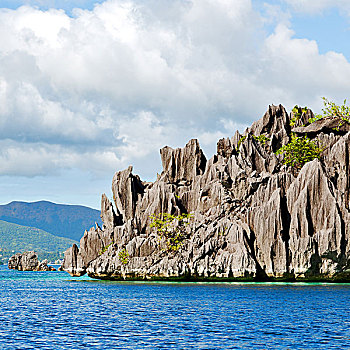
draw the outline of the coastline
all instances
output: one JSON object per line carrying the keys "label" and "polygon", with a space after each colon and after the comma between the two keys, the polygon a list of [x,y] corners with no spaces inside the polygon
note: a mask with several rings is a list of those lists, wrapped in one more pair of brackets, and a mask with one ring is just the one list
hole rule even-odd
{"label": "coastline", "polygon": [[313,276],[300,278],[296,277],[269,277],[265,278],[247,277],[226,278],[204,277],[185,276],[175,277],[163,277],[155,276],[150,278],[134,277],[115,277],[107,276],[109,277],[87,275],[91,278],[97,280],[123,282],[142,282],[146,283],[151,282],[171,282],[178,283],[176,282],[187,283],[253,283],[287,283],[291,284],[308,283],[346,284],[350,284],[350,276],[337,276],[333,277],[317,276]]}

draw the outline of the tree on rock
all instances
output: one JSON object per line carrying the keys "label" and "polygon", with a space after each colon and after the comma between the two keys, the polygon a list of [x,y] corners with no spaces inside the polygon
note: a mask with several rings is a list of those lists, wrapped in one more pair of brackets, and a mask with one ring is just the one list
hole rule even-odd
{"label": "tree on rock", "polygon": [[191,214],[182,214],[177,216],[166,213],[161,213],[157,215],[151,215],[150,217],[152,221],[150,227],[156,229],[160,242],[165,240],[166,247],[167,252],[174,252],[178,251],[181,247],[186,237],[187,231],[186,227],[188,226],[190,222]]}
{"label": "tree on rock", "polygon": [[291,135],[291,140],[288,144],[281,147],[275,154],[283,154],[283,164],[292,167],[297,174],[301,168],[308,162],[320,157],[321,153],[323,152],[323,148],[320,148],[315,141],[310,140],[306,135],[303,137],[298,137],[294,134]]}

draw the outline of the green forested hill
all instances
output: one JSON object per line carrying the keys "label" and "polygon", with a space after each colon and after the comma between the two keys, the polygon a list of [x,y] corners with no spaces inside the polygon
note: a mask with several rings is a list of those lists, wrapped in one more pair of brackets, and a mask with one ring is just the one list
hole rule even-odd
{"label": "green forested hill", "polygon": [[80,240],[86,230],[95,225],[96,222],[101,225],[100,211],[83,206],[58,204],[46,201],[33,202],[29,203],[25,202],[14,201],[5,205],[0,205],[0,220],[25,226],[35,227],[58,236],[76,240]]}
{"label": "green forested hill", "polygon": [[0,220],[0,255],[2,255],[0,260],[4,261],[11,255],[18,252],[33,250],[37,252],[39,260],[42,260],[46,258],[52,261],[59,258],[62,258],[64,251],[74,243],[78,244],[78,242],[71,239],[56,236],[47,232],[33,227],[23,226],[16,224],[7,222]]}

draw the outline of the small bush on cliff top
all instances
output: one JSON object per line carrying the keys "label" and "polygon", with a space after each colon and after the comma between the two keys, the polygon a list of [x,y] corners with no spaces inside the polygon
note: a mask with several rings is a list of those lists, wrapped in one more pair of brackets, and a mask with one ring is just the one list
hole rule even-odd
{"label": "small bush on cliff top", "polygon": [[291,140],[288,144],[281,147],[275,154],[284,154],[283,163],[284,165],[291,166],[294,170],[298,171],[302,168],[304,164],[314,159],[319,158],[323,150],[322,148],[318,147],[317,143],[311,140],[306,136],[302,137],[298,137],[294,134],[291,135]]}
{"label": "small bush on cliff top", "polygon": [[[309,119],[309,123],[313,123],[314,121],[328,117],[337,117],[341,119],[344,123],[348,123],[350,124],[350,107],[346,105],[346,98],[344,101],[342,105],[340,106],[337,105],[333,102],[324,97],[322,97],[324,105],[324,107],[322,110],[323,114],[319,114],[314,117]],[[343,123],[342,123],[337,127],[340,127]]]}
{"label": "small bush on cliff top", "polygon": [[290,125],[291,127],[295,126],[296,123],[300,118],[302,114],[302,113],[306,113],[308,108],[306,106],[302,108],[297,105],[292,109],[292,116],[290,120]]}
{"label": "small bush on cliff top", "polygon": [[168,252],[172,251],[174,252],[179,250],[183,243],[186,237],[186,227],[190,222],[191,214],[182,214],[177,216],[166,213],[161,213],[161,214],[149,216],[152,220],[150,227],[155,228],[159,237],[159,241],[165,240],[166,248]]}

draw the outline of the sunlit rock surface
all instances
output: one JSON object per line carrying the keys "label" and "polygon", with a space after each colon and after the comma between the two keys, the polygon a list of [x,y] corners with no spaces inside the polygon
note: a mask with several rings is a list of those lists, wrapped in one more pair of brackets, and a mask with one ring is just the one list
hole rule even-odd
{"label": "sunlit rock surface", "polygon": [[[190,140],[184,148],[176,149],[165,147],[160,151],[163,170],[154,183],[144,182],[129,168],[114,175],[112,186],[114,204],[103,194],[101,204],[102,229],[97,225],[84,233],[79,248],[75,245],[66,251],[62,268],[75,277],[87,273],[90,277],[112,279],[140,278],[144,279],[159,278],[211,279],[252,278],[260,279],[277,278],[332,278],[338,276],[346,276],[349,271],[350,231],[349,208],[349,154],[350,134],[346,126],[336,129],[336,122],[327,120],[316,124],[307,124],[313,113],[309,110],[303,113],[294,130],[301,135],[310,132],[310,136],[324,149],[321,159],[309,162],[297,174],[283,165],[281,156],[276,156],[275,151],[289,142],[291,133],[290,116],[283,107],[271,105],[263,117],[252,125],[242,136],[237,131],[233,137],[219,140],[217,146],[217,154],[207,161],[197,140]],[[151,220],[150,216],[158,213],[192,213],[186,238],[178,251],[168,252],[155,230],[150,227]],[[128,254],[127,262],[123,262],[119,255],[124,251]],[[262,143],[261,134],[267,138]]]}
{"label": "sunlit rock surface", "polygon": [[30,252],[18,253],[9,258],[8,264],[8,268],[17,270],[22,271],[56,271],[54,270],[56,269],[51,266],[47,266],[48,262],[46,259],[40,262],[37,255],[34,251],[28,251]]}

